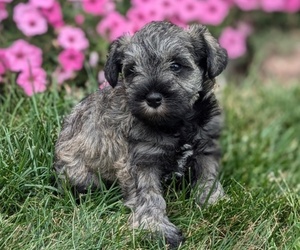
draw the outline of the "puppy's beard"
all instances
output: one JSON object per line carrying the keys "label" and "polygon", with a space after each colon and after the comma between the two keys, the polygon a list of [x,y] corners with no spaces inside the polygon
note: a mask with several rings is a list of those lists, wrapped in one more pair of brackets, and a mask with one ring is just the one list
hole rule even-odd
{"label": "puppy's beard", "polygon": [[172,112],[164,102],[159,106],[155,108],[149,106],[146,101],[141,101],[143,102],[134,103],[136,104],[132,107],[135,108],[132,110],[134,115],[145,123],[145,124],[156,127],[172,127],[176,121],[178,119],[174,119],[174,112]]}
{"label": "puppy's beard", "polygon": [[163,118],[167,116],[168,112],[168,110],[164,102],[159,106],[155,108],[149,106],[146,101],[145,101],[140,104],[142,114],[143,113],[144,118],[151,120],[149,121],[163,120]]}
{"label": "puppy's beard", "polygon": [[161,103],[158,107],[154,108],[148,105],[145,99],[142,100],[132,99],[129,98],[129,102],[128,103],[131,111],[134,116],[148,125],[162,129],[163,128],[169,128],[170,130],[178,127],[182,122],[185,118],[186,113],[192,108],[182,99],[179,103],[177,100],[177,96],[172,96],[172,98],[168,97],[168,98],[164,97]]}

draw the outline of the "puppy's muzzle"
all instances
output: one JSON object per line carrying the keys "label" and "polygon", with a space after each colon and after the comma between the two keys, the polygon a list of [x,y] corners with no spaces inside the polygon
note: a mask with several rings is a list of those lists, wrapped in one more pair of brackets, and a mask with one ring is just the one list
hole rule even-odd
{"label": "puppy's muzzle", "polygon": [[153,108],[156,108],[160,106],[162,102],[163,98],[163,97],[160,93],[154,92],[149,93],[146,97],[146,101],[148,105],[149,106]]}

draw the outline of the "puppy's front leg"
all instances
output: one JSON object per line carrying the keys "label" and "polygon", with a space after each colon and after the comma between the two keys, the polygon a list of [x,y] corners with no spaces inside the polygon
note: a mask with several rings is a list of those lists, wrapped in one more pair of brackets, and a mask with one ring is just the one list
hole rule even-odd
{"label": "puppy's front leg", "polygon": [[216,202],[224,196],[224,191],[222,186],[218,179],[219,175],[219,165],[221,158],[221,151],[218,139],[219,139],[222,126],[222,116],[214,116],[211,120],[206,126],[207,127],[198,134],[198,138],[200,138],[199,143],[194,152],[195,153],[194,157],[195,159],[193,183],[196,189],[196,200],[198,204],[203,205],[206,203],[208,204],[212,204]]}
{"label": "puppy's front leg", "polygon": [[[128,192],[124,194],[125,201],[125,205],[129,206],[132,210],[131,218],[133,227],[136,228],[148,229],[152,232],[157,232],[163,235],[167,243],[172,247],[177,247],[183,240],[183,236],[178,228],[170,222],[166,214],[166,203],[162,195],[160,181],[161,173],[157,168],[148,166],[144,167],[136,166],[132,173],[132,183],[131,188],[135,187],[134,192],[128,187],[123,187],[123,191]],[[131,195],[134,193],[135,196]]]}
{"label": "puppy's front leg", "polygon": [[201,175],[199,179],[196,184],[197,191],[196,195],[196,199],[197,201],[200,205],[204,205],[205,203],[210,204],[212,204],[216,202],[224,196],[224,191],[222,186],[218,179],[218,170],[219,164],[215,157],[212,156],[202,155],[198,157],[197,158],[197,165],[198,163],[201,169]]}

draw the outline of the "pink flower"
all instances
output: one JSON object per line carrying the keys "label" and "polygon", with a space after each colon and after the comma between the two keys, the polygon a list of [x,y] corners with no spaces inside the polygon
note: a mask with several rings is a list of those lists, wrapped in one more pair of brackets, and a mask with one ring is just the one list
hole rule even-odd
{"label": "pink flower", "polygon": [[62,84],[67,80],[72,79],[75,75],[74,71],[70,70],[66,70],[63,68],[59,66],[59,68],[58,66],[54,72],[53,72],[52,76],[56,81],[58,84]]}
{"label": "pink flower", "polygon": [[6,67],[4,63],[4,60],[1,59],[4,58],[4,51],[3,53],[0,49],[0,75],[4,74],[6,70]]}
{"label": "pink flower", "polygon": [[131,0],[132,5],[135,6],[144,6],[146,4],[150,4],[154,1],[152,0]]}
{"label": "pink flower", "polygon": [[40,35],[46,33],[48,28],[46,19],[35,9],[33,9],[30,11],[24,12],[22,16],[22,20],[18,20],[17,25],[18,29],[22,31],[26,36],[31,36]]}
{"label": "pink flower", "polygon": [[138,6],[130,8],[128,11],[126,15],[130,23],[132,23],[134,27],[134,31],[138,30],[147,23],[153,21],[159,21],[164,19],[165,15],[164,10],[157,4],[157,0],[155,0],[150,4],[146,4],[142,6]]}
{"label": "pink flower", "polygon": [[[157,2],[158,8],[162,10],[165,17],[166,18],[171,18],[175,16],[178,9],[178,4],[172,0],[158,0],[158,4]],[[179,2],[178,0],[177,3]]]}
{"label": "pink flower", "polygon": [[280,11],[284,10],[285,5],[285,1],[287,0],[262,0],[261,2],[262,8],[264,11],[269,12]]}
{"label": "pink flower", "polygon": [[[148,15],[148,13],[145,13],[143,8],[137,7],[132,7],[127,11],[126,16],[129,21],[133,26],[133,30],[136,31],[143,27],[146,23],[150,21],[150,19]],[[108,33],[111,32],[113,33],[113,25],[110,23],[114,22],[112,17],[107,17],[107,19],[99,23],[97,29],[98,33],[106,37]],[[118,21],[114,24],[118,27],[122,26],[126,28],[127,24],[126,20],[123,16],[119,16],[116,12],[116,14],[111,14],[116,16],[118,18],[114,19]],[[120,28],[118,32],[116,33],[121,34],[124,32],[123,28]],[[114,40],[118,35],[112,35],[110,39],[108,40]]]}
{"label": "pink flower", "polygon": [[63,51],[58,55],[58,60],[61,66],[67,71],[79,70],[82,69],[84,61],[84,54],[81,52],[77,50],[71,49],[67,49]]}
{"label": "pink flower", "polygon": [[96,15],[102,15],[110,11],[114,10],[115,6],[112,0],[82,0],[82,6],[84,11],[91,14]]}
{"label": "pink flower", "polygon": [[2,62],[0,60],[0,75],[4,74],[6,70]]}
{"label": "pink flower", "polygon": [[300,0],[287,0],[285,4],[285,10],[289,12],[296,12],[300,10]]}
{"label": "pink flower", "polygon": [[29,96],[32,96],[34,93],[43,92],[46,90],[46,71],[41,68],[30,68],[32,69],[25,70],[20,73],[16,81],[19,86],[23,88],[24,92]]}
{"label": "pink flower", "polygon": [[6,69],[3,63],[0,61],[0,75],[4,74],[6,70]]}
{"label": "pink flower", "polygon": [[58,29],[64,26],[65,26],[65,24],[64,20],[58,20],[52,23],[51,24],[53,28]]}
{"label": "pink flower", "polygon": [[30,3],[35,6],[41,8],[48,8],[52,7],[53,3],[54,5],[55,0],[30,0]]}
{"label": "pink flower", "polygon": [[6,69],[8,69],[8,63],[6,57],[6,50],[4,49],[0,49],[0,75],[5,73]]}
{"label": "pink flower", "polygon": [[168,20],[172,23],[183,28],[187,28],[188,27],[187,23],[180,19],[181,18],[177,15],[175,15],[168,18]]}
{"label": "pink flower", "polygon": [[37,8],[29,3],[20,3],[16,5],[13,10],[13,20],[17,23],[22,22],[24,14],[29,12],[29,13],[33,11],[37,11]]}
{"label": "pink flower", "polygon": [[14,42],[10,47],[6,49],[6,53],[5,53],[8,64],[11,71],[16,71],[16,72],[29,69],[29,68],[33,68],[40,67],[42,64],[42,50],[36,46],[32,45],[21,39],[19,39]]}
{"label": "pink flower", "polygon": [[0,2],[0,22],[8,17],[8,12],[7,12],[5,4]]}
{"label": "pink flower", "polygon": [[92,51],[89,56],[89,65],[92,67],[96,67],[98,65],[99,59],[99,55],[96,51]]}
{"label": "pink flower", "polygon": [[186,23],[190,22],[198,18],[199,18],[199,14],[202,13],[201,10],[201,9],[206,7],[204,6],[203,6],[201,1],[189,0],[178,0],[178,6],[181,6],[178,8],[176,8],[176,12],[177,12],[180,19]]}
{"label": "pink flower", "polygon": [[132,28],[125,18],[120,14],[119,13],[114,11],[110,13],[99,22],[96,28],[97,32],[101,35],[108,38],[111,42],[117,38],[125,33],[127,33],[131,32]]}
{"label": "pink flower", "polygon": [[110,85],[107,80],[106,81],[105,75],[103,70],[102,70],[98,72],[98,77],[99,89],[101,89],[101,90],[110,86]]}
{"label": "pink flower", "polygon": [[98,73],[98,82],[100,85],[106,81],[105,74],[103,70],[100,70]]}
{"label": "pink flower", "polygon": [[235,4],[241,9],[245,11],[249,11],[251,10],[258,9],[259,7],[260,0],[234,0]]}
{"label": "pink flower", "polygon": [[78,25],[82,25],[84,23],[85,19],[84,15],[78,14],[77,14],[74,19],[76,24]]}
{"label": "pink flower", "polygon": [[65,26],[60,29],[58,37],[58,42],[61,47],[65,49],[72,49],[70,48],[77,50],[83,50],[89,47],[89,42],[86,37],[84,32],[79,28],[69,26]]}
{"label": "pink flower", "polygon": [[239,57],[245,54],[247,49],[246,48],[246,38],[245,34],[237,29],[235,29],[231,27],[226,27],[223,31],[219,39],[220,45],[227,50],[229,58],[234,59]]}
{"label": "pink flower", "polygon": [[219,25],[225,18],[228,15],[229,11],[229,7],[227,3],[221,0],[206,0],[208,1],[203,1],[199,2],[201,5],[200,9],[201,9],[198,20],[202,23],[210,25]]}
{"label": "pink flower", "polygon": [[63,18],[62,11],[60,3],[55,1],[51,7],[47,8],[41,8],[41,11],[49,23],[51,25],[55,28],[59,28],[63,26],[64,24]]}
{"label": "pink flower", "polygon": [[105,88],[110,87],[110,85],[106,79],[104,82],[99,85],[99,89],[103,90]]}
{"label": "pink flower", "polygon": [[236,0],[221,0],[224,2],[230,7],[232,7],[234,5],[234,1]]}

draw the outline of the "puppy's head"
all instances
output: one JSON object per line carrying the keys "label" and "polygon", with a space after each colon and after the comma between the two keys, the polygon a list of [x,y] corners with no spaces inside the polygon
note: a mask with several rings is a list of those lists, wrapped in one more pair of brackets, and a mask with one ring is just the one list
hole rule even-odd
{"label": "puppy's head", "polygon": [[128,98],[128,104],[133,114],[139,118],[155,125],[175,124],[184,117],[198,98],[201,91],[211,91],[205,84],[209,79],[212,80],[223,71],[227,64],[227,53],[208,32],[207,28],[201,25],[193,25],[186,30],[167,22],[152,22],[136,33],[132,37],[124,36],[112,43],[105,68],[105,77],[114,88],[117,84],[120,73],[126,89]]}

